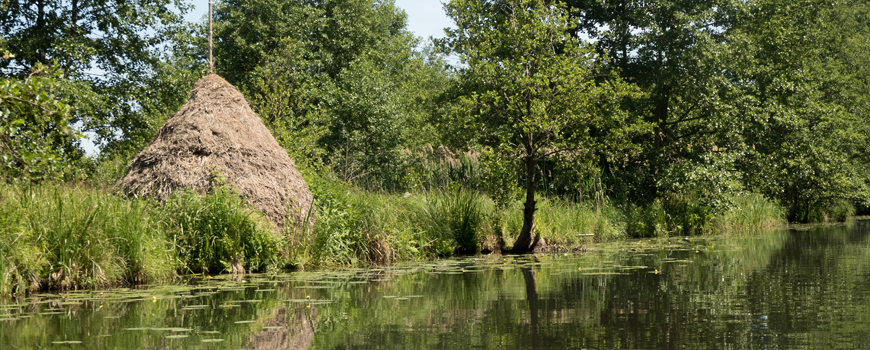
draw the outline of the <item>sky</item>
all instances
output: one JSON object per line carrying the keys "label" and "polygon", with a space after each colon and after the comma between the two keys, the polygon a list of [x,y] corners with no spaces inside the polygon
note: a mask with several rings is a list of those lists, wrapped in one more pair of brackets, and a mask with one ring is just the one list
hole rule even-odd
{"label": "sky", "polygon": [[[441,0],[395,0],[396,6],[405,10],[408,16],[408,29],[417,36],[426,39],[430,37],[439,38],[444,37],[443,27],[453,27],[453,22],[446,15],[443,10]],[[195,8],[184,17],[189,21],[198,21],[206,15],[208,7],[208,0],[197,0],[194,4]]]}

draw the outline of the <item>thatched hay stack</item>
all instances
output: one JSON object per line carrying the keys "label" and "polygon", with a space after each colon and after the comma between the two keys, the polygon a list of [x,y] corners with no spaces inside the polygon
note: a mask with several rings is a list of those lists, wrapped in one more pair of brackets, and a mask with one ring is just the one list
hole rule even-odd
{"label": "thatched hay stack", "polygon": [[259,118],[251,109],[241,93],[221,77],[211,74],[197,82],[188,101],[158,132],[150,144],[134,158],[119,183],[125,193],[152,197],[164,202],[177,189],[188,188],[206,193],[219,177],[224,179],[244,197],[252,207],[260,210],[279,229],[283,229],[288,214],[298,228],[310,210],[313,198],[306,183],[283,148],[275,140]]}

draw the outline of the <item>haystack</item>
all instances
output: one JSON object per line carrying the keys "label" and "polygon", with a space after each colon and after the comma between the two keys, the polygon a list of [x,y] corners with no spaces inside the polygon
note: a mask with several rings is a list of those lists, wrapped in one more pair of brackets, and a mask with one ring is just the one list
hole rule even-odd
{"label": "haystack", "polygon": [[[152,197],[165,202],[174,191],[185,188],[206,192],[221,179],[240,193],[251,206],[259,210],[280,230],[287,224],[300,226],[308,214],[313,198],[306,183],[283,148],[275,140],[259,118],[251,109],[241,93],[221,77],[212,73],[197,82],[188,101],[158,132],[150,144],[134,158],[119,183],[125,193]],[[285,218],[292,218],[293,223],[285,223]]]}

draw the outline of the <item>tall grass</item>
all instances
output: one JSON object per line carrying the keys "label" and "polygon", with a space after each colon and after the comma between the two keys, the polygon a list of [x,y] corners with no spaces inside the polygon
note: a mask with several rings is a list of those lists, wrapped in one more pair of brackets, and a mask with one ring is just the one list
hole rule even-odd
{"label": "tall grass", "polygon": [[745,193],[734,198],[735,206],[730,210],[722,214],[716,218],[716,226],[722,231],[758,231],[765,229],[781,226],[787,223],[785,209],[781,206],[759,194]]}
{"label": "tall grass", "polygon": [[644,206],[624,204],[626,234],[632,237],[656,237],[678,235],[694,235],[730,231],[756,231],[786,224],[784,208],[776,203],[759,194],[743,193],[726,199],[731,205],[724,210],[717,211],[705,203],[696,195],[690,193],[672,195],[658,199]]}
{"label": "tall grass", "polygon": [[177,261],[172,246],[167,240],[159,219],[160,215],[152,203],[137,199],[128,200],[113,196],[103,190],[76,188],[52,184],[36,185],[0,185],[0,259],[0,296],[44,289],[70,289],[104,287],[123,283],[167,281],[174,276]]}
{"label": "tall grass", "polygon": [[[580,245],[593,239],[598,241],[616,239],[623,236],[622,220],[620,211],[608,201],[593,201],[575,202],[558,198],[542,198],[538,203],[538,208],[536,220],[536,230],[551,246],[567,248]],[[593,234],[594,238],[584,238],[579,235]]]}
{"label": "tall grass", "polygon": [[433,242],[427,239],[424,226],[412,224],[421,222],[421,202],[415,198],[361,191],[348,186],[326,181],[318,181],[311,184],[315,192],[315,208],[316,224],[312,227],[305,227],[301,230],[287,232],[288,242],[288,265],[302,267],[338,265],[378,264],[399,260],[415,260],[423,257],[435,255],[430,248]]}
{"label": "tall grass", "polygon": [[278,266],[278,253],[281,240],[272,230],[269,223],[256,211],[248,206],[229,186],[217,186],[205,197],[191,191],[178,192],[165,204],[166,222],[168,230],[182,260],[184,270],[192,272],[226,272],[241,273],[245,271],[256,271]]}
{"label": "tall grass", "polygon": [[428,233],[428,237],[439,240],[441,245],[448,245],[438,250],[449,253],[454,252],[464,254],[473,254],[479,251],[481,237],[493,233],[492,227],[487,225],[489,220],[493,215],[494,204],[486,197],[476,192],[457,187],[455,189],[430,193],[427,197],[424,212],[425,221],[420,223],[424,225]]}
{"label": "tall grass", "polygon": [[[319,178],[309,183],[315,195],[316,223],[313,228],[290,233],[289,265],[312,266],[383,263],[399,260],[413,260],[458,254],[474,254],[484,250],[495,250],[509,247],[512,240],[521,230],[523,217],[522,203],[517,200],[499,208],[491,198],[475,190],[454,184],[445,189],[423,192],[392,194],[365,191],[340,182]],[[555,248],[568,248],[592,240],[608,240],[622,236],[622,217],[617,207],[605,200],[577,203],[567,200],[539,198],[535,231]],[[595,238],[581,237],[580,234],[594,234]]]}
{"label": "tall grass", "polygon": [[21,295],[38,290],[63,290],[105,287],[136,283],[172,281],[179,273],[198,272],[221,272],[236,269],[260,270],[277,265],[281,241],[262,218],[228,188],[220,187],[206,197],[188,192],[177,194],[164,206],[149,200],[122,197],[102,188],[45,183],[38,185],[0,185],[0,296],[16,294]]}

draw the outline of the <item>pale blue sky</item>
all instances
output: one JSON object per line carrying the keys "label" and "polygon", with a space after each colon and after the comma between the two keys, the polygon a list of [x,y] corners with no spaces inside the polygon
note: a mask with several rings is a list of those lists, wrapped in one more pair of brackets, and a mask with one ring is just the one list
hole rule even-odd
{"label": "pale blue sky", "polygon": [[443,29],[446,27],[453,27],[453,22],[446,15],[439,0],[396,0],[396,5],[405,10],[408,15],[408,29],[416,35],[425,38],[431,37],[440,38],[445,36]]}
{"label": "pale blue sky", "polygon": [[[441,0],[395,0],[396,6],[405,10],[408,16],[408,29],[417,36],[427,39],[431,36],[437,38],[444,37],[443,27],[453,27],[453,22],[446,16],[443,10]],[[197,21],[203,17],[207,12],[208,6],[208,0],[199,0],[194,2],[195,8],[185,16],[188,21]]]}

